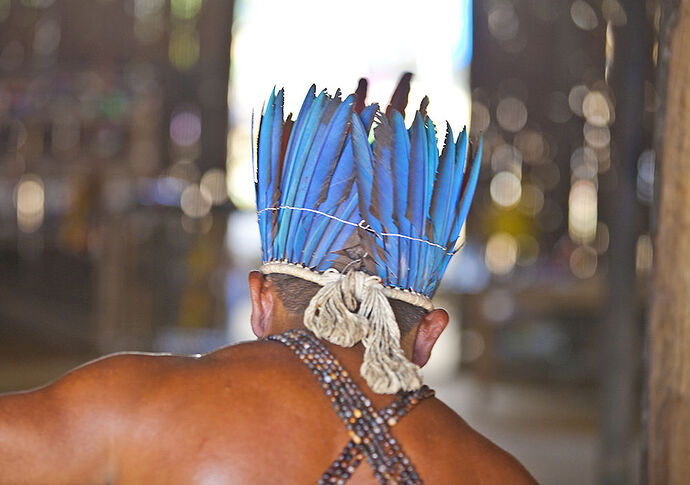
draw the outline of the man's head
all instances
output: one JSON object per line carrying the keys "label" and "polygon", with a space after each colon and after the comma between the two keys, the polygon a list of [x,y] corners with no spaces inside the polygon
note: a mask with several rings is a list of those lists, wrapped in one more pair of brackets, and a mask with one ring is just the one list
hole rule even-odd
{"label": "man's head", "polygon": [[[433,309],[432,298],[453,254],[466,217],[479,174],[481,147],[472,161],[466,129],[456,139],[448,125],[443,150],[439,152],[436,128],[425,110],[429,99],[424,98],[409,129],[404,116],[410,88],[410,75],[404,75],[384,114],[376,103],[365,105],[366,88],[342,98],[339,91],[332,97],[325,90],[317,95],[315,86],[310,87],[296,120],[283,114],[284,90],[273,91],[262,113],[257,142],[256,205],[262,250],[261,274],[250,276],[254,314],[251,324],[259,337],[303,324],[318,337],[337,345],[350,346],[359,341],[366,347],[361,373],[374,392],[389,393],[420,388],[422,380],[418,364],[425,364],[434,344],[449,320],[445,311]],[[302,282],[272,274],[283,274],[306,280]]]}
{"label": "man's head", "polygon": [[[249,274],[249,284],[252,307],[251,326],[256,336],[260,338],[285,331],[291,328],[303,327],[303,315],[310,301],[320,288],[317,284],[293,276],[281,274],[272,274],[264,275],[256,270]],[[448,313],[442,309],[435,309],[428,312],[420,307],[394,299],[388,299],[401,332],[401,346],[409,360],[421,366],[427,363],[434,344],[448,323]]]}

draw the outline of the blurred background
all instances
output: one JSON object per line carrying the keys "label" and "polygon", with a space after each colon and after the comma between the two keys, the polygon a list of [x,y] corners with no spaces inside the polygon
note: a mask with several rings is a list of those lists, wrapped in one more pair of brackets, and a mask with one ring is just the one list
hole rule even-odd
{"label": "blurred background", "polygon": [[484,159],[478,190],[466,227],[466,243],[449,268],[435,302],[449,309],[453,319],[425,374],[438,393],[473,426],[519,458],[542,484],[638,483],[641,445],[642,342],[652,250],[649,213],[654,196],[655,158],[651,140],[658,103],[655,83],[659,22],[659,1],[573,0],[438,0],[433,2],[352,0],[348,2],[257,0],[0,0],[0,393],[44,384],[72,367],[103,354],[127,349],[195,354],[250,337],[247,272],[260,264],[251,168],[252,124],[274,85],[286,88],[286,112],[297,111],[309,85],[352,93],[362,75],[370,80],[369,101],[387,102],[401,73],[415,72],[409,104],[415,107],[426,93],[442,141],[447,118],[457,133],[466,123],[474,140],[484,135]]}

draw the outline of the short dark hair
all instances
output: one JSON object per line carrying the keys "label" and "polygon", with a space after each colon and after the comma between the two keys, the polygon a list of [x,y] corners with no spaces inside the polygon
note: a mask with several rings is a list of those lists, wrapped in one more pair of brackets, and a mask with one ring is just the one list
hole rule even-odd
{"label": "short dark hair", "polygon": [[[310,301],[321,287],[320,285],[294,276],[277,273],[271,273],[265,276],[273,282],[277,294],[286,309],[290,312],[296,314],[304,313]],[[406,336],[427,312],[425,309],[396,299],[388,299],[401,332],[401,336]]]}

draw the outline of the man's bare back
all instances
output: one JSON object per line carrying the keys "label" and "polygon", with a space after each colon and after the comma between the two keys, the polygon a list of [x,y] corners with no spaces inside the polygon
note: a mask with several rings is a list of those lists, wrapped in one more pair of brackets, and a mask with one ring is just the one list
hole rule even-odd
{"label": "man's bare back", "polygon": [[[261,341],[227,347],[197,358],[138,354],[118,354],[79,368],[53,384],[33,392],[11,395],[0,399],[0,484],[210,484],[315,483],[350,439],[312,373],[287,348],[275,342]],[[461,418],[437,399],[428,399],[419,405],[392,430],[426,483],[458,484],[535,483],[517,461],[470,428]],[[361,363],[361,348],[345,349],[328,344],[329,348],[351,372]],[[377,410],[390,402],[391,396],[373,394],[355,371],[350,373]],[[377,483],[367,463],[362,463],[348,483]]]}
{"label": "man's bare back", "polygon": [[[511,457],[470,428],[461,418],[436,398],[424,399],[386,435],[368,403],[379,409],[391,403],[393,393],[406,390],[405,399],[423,392],[420,372],[450,317],[431,302],[460,234],[478,178],[482,148],[471,158],[466,130],[454,141],[449,125],[443,152],[438,150],[435,128],[427,115],[425,97],[408,132],[403,121],[412,74],[403,74],[385,113],[365,103],[367,83],[361,79],[356,92],[344,99],[310,88],[297,119],[283,118],[283,90],[272,93],[260,121],[256,171],[257,217],[262,243],[262,267],[249,275],[252,330],[260,339],[298,329],[303,335],[340,345],[325,344],[368,398],[361,397],[337,366],[321,379],[337,380],[345,392],[330,389],[333,405],[308,367],[283,344],[268,340],[228,347],[198,358],[136,354],[117,355],[83,366],[51,385],[37,391],[0,397],[0,484],[148,484],[301,484],[317,482],[352,439],[355,459],[366,453],[382,482],[394,477],[408,483],[449,484],[535,483],[528,473]],[[367,462],[362,462],[347,482],[355,484],[378,482]],[[367,409],[349,408],[348,430],[334,410],[351,401]],[[326,365],[334,364],[319,343],[312,340]],[[351,474],[347,462],[339,477]],[[371,133],[375,116],[380,121]]]}

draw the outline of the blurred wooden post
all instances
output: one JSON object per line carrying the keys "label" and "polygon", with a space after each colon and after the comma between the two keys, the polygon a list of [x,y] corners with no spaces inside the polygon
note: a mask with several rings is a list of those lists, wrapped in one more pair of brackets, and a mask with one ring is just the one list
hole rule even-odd
{"label": "blurred wooden post", "polygon": [[658,184],[657,229],[655,237],[651,327],[649,349],[650,355],[648,443],[647,470],[649,484],[687,484],[690,479],[690,51],[690,0],[664,0],[662,4],[662,17],[661,42],[658,53],[660,66],[659,87],[662,97],[662,112],[657,140],[658,168]]}
{"label": "blurred wooden post", "polygon": [[[612,132],[614,149],[611,154],[612,171],[604,175],[615,188],[606,195],[608,204],[601,205],[610,230],[610,244],[608,256],[607,293],[607,310],[600,329],[600,430],[599,483],[603,485],[628,485],[632,480],[630,461],[637,399],[636,388],[639,379],[641,338],[641,317],[638,298],[635,262],[637,241],[639,232],[636,190],[637,162],[644,146],[644,134],[641,122],[644,112],[644,85],[647,68],[651,68],[651,47],[648,34],[649,25],[645,17],[644,3],[640,1],[623,2],[627,22],[614,28],[614,52],[612,69],[608,81],[615,97],[615,121]],[[614,176],[617,182],[610,182]]]}

